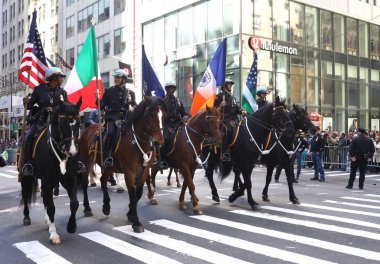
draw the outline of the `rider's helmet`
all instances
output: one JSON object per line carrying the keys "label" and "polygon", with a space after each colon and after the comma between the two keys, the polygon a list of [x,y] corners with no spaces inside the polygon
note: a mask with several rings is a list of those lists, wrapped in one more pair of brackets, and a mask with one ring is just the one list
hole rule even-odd
{"label": "rider's helmet", "polygon": [[260,95],[262,93],[267,94],[268,93],[267,89],[263,86],[262,86],[258,87],[258,88],[256,92],[257,95]]}
{"label": "rider's helmet", "polygon": [[128,73],[123,69],[118,69],[114,72],[113,76],[118,77],[120,77],[126,80],[128,80]]}
{"label": "rider's helmet", "polygon": [[47,69],[45,73],[45,80],[47,81],[51,81],[54,77],[58,76],[65,77],[67,76],[57,67],[51,67]]}
{"label": "rider's helmet", "polygon": [[176,90],[176,83],[173,81],[166,81],[164,85],[166,91],[168,88],[175,88]]}

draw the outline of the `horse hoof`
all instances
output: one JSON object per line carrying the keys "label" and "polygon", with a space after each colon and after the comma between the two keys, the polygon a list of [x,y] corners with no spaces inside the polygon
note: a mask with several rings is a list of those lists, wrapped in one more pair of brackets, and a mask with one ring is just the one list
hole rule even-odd
{"label": "horse hoof", "polygon": [[268,195],[262,195],[262,200],[266,202],[270,202],[270,198],[269,200]]}
{"label": "horse hoof", "polygon": [[142,225],[135,225],[137,226],[133,226],[133,231],[136,233],[140,233],[144,232],[144,229]]}
{"label": "horse hoof", "polygon": [[203,215],[204,214],[202,209],[194,209],[193,211],[195,215]]}
{"label": "horse hoof", "polygon": [[179,205],[179,209],[182,210],[187,210],[187,207],[184,203],[180,203]]}
{"label": "horse hoof", "polygon": [[89,217],[93,216],[92,210],[90,209],[85,209],[84,212],[85,217]]}
{"label": "horse hoof", "polygon": [[236,199],[237,198],[234,194],[234,193],[230,195],[228,199],[229,203],[233,203]]}
{"label": "horse hoof", "polygon": [[124,191],[125,190],[121,187],[118,187],[117,189],[117,193],[123,193]]}
{"label": "horse hoof", "polygon": [[53,192],[54,196],[58,196],[59,194],[59,188],[55,188]]}
{"label": "horse hoof", "polygon": [[150,201],[151,205],[157,205],[158,203],[156,199],[151,199]]}
{"label": "horse hoof", "polygon": [[75,233],[77,229],[77,226],[75,222],[74,223],[70,224],[72,223],[68,223],[67,226],[67,232],[71,234]]}
{"label": "horse hoof", "polygon": [[56,237],[58,238],[51,238],[50,240],[51,244],[56,245],[61,244],[62,241],[61,241],[60,237]]}
{"label": "horse hoof", "polygon": [[110,209],[108,208],[103,208],[102,210],[103,214],[108,216],[110,213]]}
{"label": "horse hoof", "polygon": [[95,182],[93,183],[92,184],[91,182],[90,187],[96,187],[97,185]]}
{"label": "horse hoof", "polygon": [[254,210],[258,210],[259,208],[259,204],[255,203],[251,205],[251,209]]}
{"label": "horse hoof", "polygon": [[298,198],[294,198],[292,199],[291,200],[292,204],[301,204]]}
{"label": "horse hoof", "polygon": [[212,200],[218,203],[220,203],[220,199],[218,195],[213,195],[212,198]]}
{"label": "horse hoof", "polygon": [[167,182],[167,186],[171,186],[172,185],[171,182]]}
{"label": "horse hoof", "polygon": [[30,218],[24,218],[23,220],[23,224],[24,226],[31,225],[31,221]]}

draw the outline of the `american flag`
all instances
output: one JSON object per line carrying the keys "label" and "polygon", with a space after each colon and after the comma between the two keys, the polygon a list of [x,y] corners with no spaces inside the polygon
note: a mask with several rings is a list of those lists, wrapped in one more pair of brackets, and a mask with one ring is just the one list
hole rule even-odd
{"label": "american flag", "polygon": [[35,87],[45,82],[45,73],[48,68],[48,65],[46,60],[39,33],[37,27],[36,18],[37,14],[36,9],[33,13],[32,21],[30,26],[30,30],[27,41],[25,45],[24,51],[19,72],[19,79],[26,84],[28,84],[28,73],[30,73],[29,82],[29,87],[33,89]]}

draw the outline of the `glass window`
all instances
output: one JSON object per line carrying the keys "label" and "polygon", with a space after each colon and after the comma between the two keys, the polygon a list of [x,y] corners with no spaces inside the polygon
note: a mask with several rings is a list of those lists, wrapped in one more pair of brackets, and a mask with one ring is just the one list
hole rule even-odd
{"label": "glass window", "polygon": [[160,54],[161,56],[164,52],[164,37],[162,33],[163,31],[164,33],[164,19],[162,19],[155,21],[153,24],[153,44],[154,42],[153,49],[153,54],[156,55]]}
{"label": "glass window", "polygon": [[369,126],[369,112],[367,111],[359,111],[359,127],[361,127],[368,128]]}
{"label": "glass window", "polygon": [[334,81],[335,97],[335,107],[344,107],[345,105],[345,82],[340,80],[336,80]]}
{"label": "glass window", "polygon": [[369,69],[361,67],[360,66],[359,72],[360,70],[360,77],[359,81],[362,83],[368,83],[369,81]]}
{"label": "glass window", "polygon": [[207,17],[207,1],[203,3],[198,5],[194,7],[193,17],[193,28],[197,30],[194,30],[194,44],[204,43],[206,40]]}
{"label": "glass window", "polygon": [[338,131],[346,131],[346,126],[345,119],[346,121],[345,114],[345,110],[341,109],[335,109],[335,128]]}
{"label": "glass window", "polygon": [[364,57],[368,57],[368,52],[369,48],[368,41],[368,24],[364,22],[359,22],[359,48],[360,46],[359,52],[359,56]]}
{"label": "glass window", "polygon": [[378,85],[371,85],[371,109],[379,109],[380,95],[380,86]]}
{"label": "glass window", "polygon": [[313,76],[318,76],[319,74],[319,51],[314,49],[308,48],[306,54],[306,75]]}
{"label": "glass window", "polygon": [[153,54],[153,23],[150,23],[143,26],[143,41],[147,57],[152,56]]}
{"label": "glass window", "polygon": [[357,20],[349,18],[347,18],[347,52],[348,54],[357,55],[358,44],[357,41]]}
{"label": "glass window", "polygon": [[347,70],[348,75],[346,76],[348,76],[348,80],[351,81],[357,81],[357,68],[356,66],[348,65]]}
{"label": "glass window", "polygon": [[344,53],[345,51],[345,32],[344,17],[340,15],[334,14],[334,39],[335,43],[334,50],[338,52]]}
{"label": "glass window", "polygon": [[121,28],[114,31],[114,55],[119,54],[124,52],[126,48],[126,43],[124,31],[124,28]]}
{"label": "glass window", "polygon": [[167,64],[164,68],[164,79],[167,80],[176,80],[177,76],[178,66],[178,62],[174,61],[171,62]]}
{"label": "glass window", "polygon": [[217,14],[222,14],[222,6],[219,1],[215,0],[212,0],[208,2],[208,21],[207,26],[208,24],[207,35],[207,40],[211,40],[222,37],[222,16],[220,15],[214,15]]}
{"label": "glass window", "polygon": [[288,0],[273,0],[273,39],[285,41],[289,41],[289,4]]}
{"label": "glass window", "polygon": [[281,98],[287,98],[287,104],[289,104],[289,98],[290,100],[289,91],[289,75],[287,74],[280,73],[276,73],[276,88],[275,86],[276,91],[276,95],[277,95]]}
{"label": "glass window", "polygon": [[305,14],[304,9],[304,5],[299,4],[294,2],[290,2],[290,14],[292,14],[290,17],[290,36],[291,42],[299,44],[303,44],[305,43],[304,28]]}
{"label": "glass window", "polygon": [[74,65],[74,46],[73,48],[66,50],[66,62],[70,65]]}
{"label": "glass window", "polygon": [[74,35],[75,29],[75,15],[73,15],[66,19],[66,38],[68,38]]}
{"label": "glass window", "polygon": [[227,38],[226,67],[228,69],[239,67],[240,63],[239,62],[240,58],[239,45],[239,35],[234,36],[229,38]]}
{"label": "glass window", "polygon": [[272,39],[272,2],[271,0],[254,0],[254,17],[253,15],[254,23],[253,22],[254,30],[254,34],[258,36],[264,37]]}
{"label": "glass window", "polygon": [[125,12],[125,7],[126,3],[124,2],[127,0],[114,0],[114,15],[116,15],[123,12],[124,10]]}
{"label": "glass window", "polygon": [[326,61],[322,60],[321,63],[321,77],[324,78],[333,78],[333,63],[329,61]]}
{"label": "glass window", "polygon": [[196,45],[196,58],[195,56],[193,62],[194,68],[194,75],[203,75],[204,72],[207,67],[207,61],[206,44],[199,44],[201,45]]}
{"label": "glass window", "polygon": [[369,92],[368,85],[366,84],[362,84],[362,83],[359,85],[360,89],[359,95],[360,97],[360,109],[368,109],[369,107]]}
{"label": "glass window", "polygon": [[109,0],[101,0],[98,2],[99,18],[98,16],[99,22],[101,22],[109,18]]}
{"label": "glass window", "polygon": [[379,26],[370,24],[370,58],[379,60]]}
{"label": "glass window", "polygon": [[67,7],[70,6],[70,5],[75,3],[75,0],[66,0],[66,5]]}
{"label": "glass window", "polygon": [[[251,0],[243,0],[241,1],[242,5],[242,9],[241,7],[242,12],[242,16],[244,19],[244,23],[240,23],[242,24],[242,33],[253,35],[253,29],[255,25],[254,24],[253,17],[254,19],[253,12],[253,1]],[[262,9],[265,10],[265,8]],[[256,14],[255,17],[256,19]]]}
{"label": "glass window", "polygon": [[180,60],[178,64],[178,69],[179,77],[191,77],[193,74],[193,59],[188,59],[184,60]]}
{"label": "glass window", "polygon": [[335,63],[335,74],[334,78],[340,80],[345,80],[346,78],[345,74],[346,66],[345,64],[337,63]]}
{"label": "glass window", "polygon": [[181,89],[177,89],[178,96],[181,100],[186,110],[187,110],[188,112],[191,107],[193,99],[193,79],[192,77],[189,77],[185,78],[180,78],[178,84],[179,87],[181,87]]}
{"label": "glass window", "polygon": [[321,102],[322,106],[332,106],[333,102],[333,80],[329,79],[321,79]]}
{"label": "glass window", "polygon": [[331,24],[332,20],[331,17],[331,13],[327,11],[321,10],[320,13],[320,18],[321,28],[320,26],[321,34],[321,45],[323,49],[332,50],[332,28]]}
{"label": "glass window", "polygon": [[303,105],[305,104],[305,89],[304,76],[292,75],[290,75],[290,80],[291,98],[291,102],[296,104]]}
{"label": "glass window", "polygon": [[240,1],[232,0],[224,0],[223,3],[223,27],[224,31],[223,35],[226,36],[236,34],[240,33],[239,32],[239,27],[240,21],[241,20],[237,19],[240,15]]}
{"label": "glass window", "polygon": [[209,42],[207,44],[207,57],[208,63],[209,63],[217,49],[220,44],[222,40],[220,39],[215,41]]}
{"label": "glass window", "polygon": [[110,55],[110,34],[107,34],[102,36],[97,39],[98,41],[98,55],[99,59],[103,59]]}
{"label": "glass window", "polygon": [[192,18],[193,20],[192,8],[189,8],[178,13],[178,28],[179,26],[178,35],[178,48],[186,47],[192,45],[193,43],[193,38],[192,40],[193,34],[190,33],[193,32],[193,23]]}
{"label": "glass window", "polygon": [[352,107],[357,108],[359,107],[359,97],[360,99],[359,92],[359,87],[358,83],[349,82],[347,83],[348,87],[348,94],[347,92],[348,98],[348,107]]}
{"label": "glass window", "polygon": [[[170,52],[176,49],[177,49],[177,44],[176,46],[177,40],[178,24],[177,13],[175,13],[164,18],[165,28],[165,50],[166,52]],[[195,32],[197,31],[196,29]]]}
{"label": "glass window", "polygon": [[289,71],[289,55],[285,54],[275,53],[275,55],[276,61],[275,59],[276,66],[275,68],[276,72],[284,72],[288,73]]}
{"label": "glass window", "polygon": [[109,74],[109,72],[104,72],[106,73],[101,73],[101,77],[102,83],[104,89],[108,89],[110,85]]}
{"label": "glass window", "polygon": [[290,55],[290,73],[292,74],[303,75],[305,74],[304,65],[305,67],[304,57],[303,46],[297,46],[298,54],[296,55]]}

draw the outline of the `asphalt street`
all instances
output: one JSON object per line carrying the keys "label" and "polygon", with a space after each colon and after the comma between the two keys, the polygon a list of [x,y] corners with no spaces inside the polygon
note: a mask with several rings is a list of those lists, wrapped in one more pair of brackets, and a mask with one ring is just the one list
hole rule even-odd
{"label": "asphalt street", "polygon": [[[213,202],[207,180],[202,169],[197,170],[195,177],[196,192],[205,215],[194,216],[187,192],[186,197],[188,209],[184,211],[178,210],[178,200],[180,189],[176,187],[174,177],[171,186],[167,186],[166,175],[158,175],[156,198],[159,205],[151,205],[146,197],[146,189],[137,209],[146,232],[139,234],[133,233],[126,217],[129,200],[127,192],[117,193],[115,185],[110,187],[111,205],[111,213],[108,217],[102,214],[102,193],[99,186],[89,188],[89,197],[94,216],[84,217],[82,204],[77,213],[78,231],[74,234],[67,233],[66,226],[69,215],[69,200],[64,189],[60,187],[60,195],[54,198],[56,209],[56,227],[63,240],[61,245],[52,245],[49,241],[49,235],[44,218],[44,211],[40,194],[30,213],[32,222],[31,226],[22,226],[23,214],[20,205],[20,185],[17,181],[17,172],[14,166],[0,168],[0,264],[44,263],[78,263],[82,264],[107,263],[282,263],[361,263],[380,263],[380,174],[367,175],[364,190],[358,190],[357,179],[352,190],[345,189],[349,174],[341,171],[326,171],[326,182],[310,181],[314,173],[310,170],[303,170],[299,182],[295,186],[295,192],[302,205],[293,205],[289,201],[285,175],[281,174],[280,183],[272,183],[269,190],[270,202],[263,202],[260,197],[265,181],[265,167],[256,167],[252,175],[253,197],[261,206],[257,211],[250,210],[246,197],[241,197],[232,204],[227,201],[232,191],[232,176],[221,182],[215,177],[216,183],[221,199],[220,203]],[[124,180],[119,176],[120,185],[125,187]],[[77,195],[82,201],[82,193]]]}

